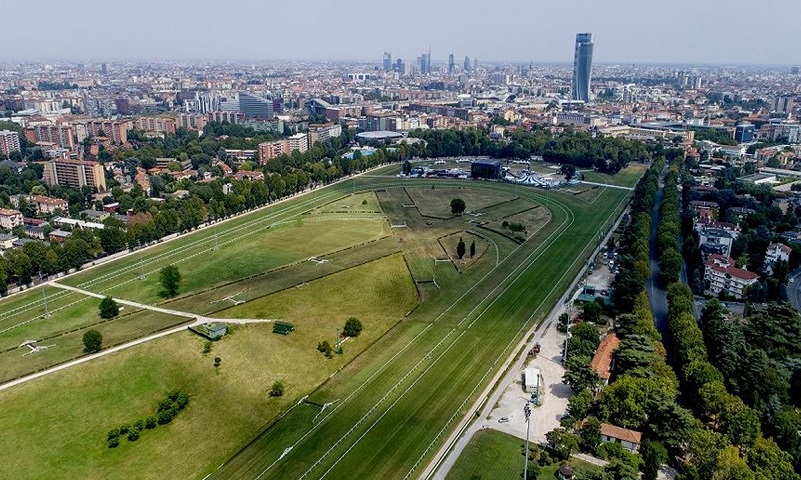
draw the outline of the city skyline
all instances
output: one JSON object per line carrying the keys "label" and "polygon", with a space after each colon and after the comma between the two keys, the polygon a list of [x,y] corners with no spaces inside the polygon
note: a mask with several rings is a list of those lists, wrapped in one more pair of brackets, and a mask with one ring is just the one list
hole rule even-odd
{"label": "city skyline", "polygon": [[[573,39],[576,32],[593,32],[596,38],[595,63],[788,65],[801,64],[801,54],[791,47],[795,44],[793,19],[801,16],[801,4],[766,0],[759,11],[751,11],[743,0],[698,3],[687,0],[676,0],[669,9],[647,9],[634,0],[614,0],[602,3],[580,0],[563,5],[533,5],[520,1],[511,3],[505,11],[488,12],[483,5],[468,5],[449,0],[433,4],[412,0],[402,5],[388,4],[379,8],[365,0],[353,0],[345,7],[316,0],[307,1],[310,13],[300,34],[294,22],[275,22],[265,31],[257,19],[276,13],[267,6],[253,1],[235,0],[226,5],[226,12],[248,11],[248,15],[215,15],[218,4],[209,0],[194,1],[190,12],[180,5],[143,0],[133,10],[88,0],[79,8],[54,2],[47,16],[37,17],[36,29],[22,21],[9,22],[0,41],[0,61],[246,60],[323,60],[380,62],[382,51],[392,51],[393,58],[402,58],[407,64],[432,45],[432,64],[446,63],[449,53],[490,61],[532,61],[536,63],[571,63]],[[750,40],[755,48],[743,48],[742,32],[752,31],[762,14],[771,24]],[[23,4],[4,5],[5,18],[27,19],[29,13]],[[388,34],[387,24],[403,27],[406,38]],[[215,21],[204,26],[195,22],[206,14]],[[129,24],[136,34],[118,34]]]}

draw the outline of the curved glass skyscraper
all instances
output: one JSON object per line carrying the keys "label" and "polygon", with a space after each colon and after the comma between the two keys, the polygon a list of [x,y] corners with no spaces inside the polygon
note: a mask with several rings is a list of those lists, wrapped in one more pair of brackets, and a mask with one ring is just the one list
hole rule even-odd
{"label": "curved glass skyscraper", "polygon": [[575,100],[589,101],[589,97],[591,77],[593,48],[592,33],[577,33],[576,37],[573,74],[572,91],[572,98]]}

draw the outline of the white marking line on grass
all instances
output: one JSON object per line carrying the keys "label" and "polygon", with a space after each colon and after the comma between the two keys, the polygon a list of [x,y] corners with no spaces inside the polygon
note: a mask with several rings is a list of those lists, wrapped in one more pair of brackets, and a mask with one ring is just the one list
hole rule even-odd
{"label": "white marking line on grass", "polygon": [[[417,468],[437,440],[447,428],[448,426],[458,414],[472,395],[486,378],[487,374],[485,373],[484,377],[480,380],[459,408],[457,408],[437,435],[432,441],[407,474],[405,479],[409,479],[416,468]],[[493,370],[493,368],[503,357],[505,353],[512,346],[519,335],[524,332],[528,324],[542,307],[542,302],[527,319],[510,342],[496,359],[487,373]],[[551,290],[546,298],[552,294],[558,284],[562,281],[569,271],[582,255],[578,255],[574,259],[570,266],[563,274],[559,281],[555,283]],[[624,197],[610,214],[605,222],[612,220],[618,208],[625,202],[628,197]],[[438,464],[446,457],[442,456],[439,460],[435,459],[432,461],[437,463],[431,473],[434,473],[439,466]],[[541,337],[550,327],[552,323],[548,323],[545,327],[544,331],[540,333]],[[483,395],[475,402],[484,401]],[[592,245],[589,242],[582,252]],[[580,270],[576,278],[578,279],[582,273]],[[612,224],[613,228],[615,224],[613,220]],[[449,449],[451,446],[443,447]],[[559,307],[558,302],[555,308]],[[511,358],[506,360],[510,362]]]}
{"label": "white marking line on grass", "polygon": [[[552,233],[549,237],[553,237],[557,232],[559,232],[557,236],[554,238],[549,238],[543,243],[549,243],[548,247],[542,249],[537,256],[538,259],[550,246],[567,231],[567,228],[574,223],[575,219],[575,216],[571,209],[567,208],[565,208],[566,206],[557,202],[553,202],[559,204],[560,208],[568,213],[569,213],[568,217],[571,218],[570,223],[566,228],[560,231],[558,229],[553,232]],[[512,286],[523,273],[531,267],[531,264],[527,264],[520,272],[515,279],[515,282],[514,282],[504,289],[504,291],[499,294],[490,304],[490,305],[486,307],[482,313],[477,316],[475,320],[467,327],[468,329],[484,314],[490,307],[493,304]],[[518,331],[518,335],[521,332],[525,325],[527,325],[539,309],[541,308],[542,304],[540,304],[540,305],[535,311],[524,323]],[[562,275],[562,276],[559,281],[555,284],[549,292],[546,298],[552,294],[554,289],[555,289],[559,282],[561,282],[567,274],[567,273],[570,269],[568,268]],[[367,432],[360,437],[351,446],[344,454],[340,456],[336,463],[334,465],[340,461],[342,457],[343,457],[356,445]],[[522,262],[506,277],[502,283],[506,281],[511,275],[513,275],[515,270],[516,270],[526,262]],[[377,423],[382,417],[388,413],[390,409],[394,406],[397,401],[388,407],[388,408],[376,422]],[[526,261],[527,263],[531,256],[533,255],[541,248],[539,246],[527,256]],[[507,345],[503,352],[507,351],[510,345],[514,343],[514,341],[517,336],[517,334],[512,340],[509,345]],[[493,364],[493,366],[497,364],[503,356],[503,353],[496,360]],[[577,256],[571,264],[571,268],[573,266],[580,256]],[[609,216],[607,220],[608,222],[608,219],[613,217],[614,213],[614,209],[613,211]],[[467,398],[469,398],[472,393],[478,388],[476,387],[475,386],[473,390]],[[582,251],[582,253],[584,249],[585,251],[588,245],[589,247],[589,242]],[[486,378],[487,373],[485,375],[479,383],[480,386],[480,382],[485,378]],[[619,208],[619,205],[626,199],[623,199],[618,205]],[[478,304],[471,312],[475,310],[478,306]],[[319,461],[323,459],[321,458],[315,465],[320,462]],[[328,454],[328,452],[325,453],[324,456]],[[327,471],[323,476],[327,475]],[[484,299],[479,304],[483,303]],[[466,333],[467,330],[462,331]],[[493,293],[494,291],[496,289],[493,289]],[[421,375],[420,379],[423,376]],[[465,400],[464,404],[467,400]],[[490,296],[492,293],[491,291]],[[447,423],[450,423],[450,419],[449,422]],[[439,360],[439,359],[440,358],[436,359]],[[433,362],[436,363],[436,362],[437,361]],[[314,468],[314,467],[315,466],[311,467]],[[333,468],[333,467],[334,466],[330,467]],[[485,299],[487,298],[486,296]],[[461,321],[460,324],[462,323]],[[418,462],[419,464],[419,459]]]}
{"label": "white marking line on grass", "polygon": [[[340,403],[331,410],[318,424],[313,427],[292,445],[290,449],[296,446],[311,434],[352,397],[366,386],[372,379],[378,375],[404,351],[411,345],[433,325],[428,324],[413,338],[401,349],[397,352],[389,359],[377,370],[366,379],[360,386],[355,389]],[[283,458],[282,456],[267,467],[254,479],[258,480]]]}
{"label": "white marking line on grass", "polygon": [[[568,214],[560,226],[546,238],[546,242],[556,234],[558,239],[566,230],[573,223],[574,219],[565,227],[565,225],[573,214],[571,210],[562,203],[556,200],[552,199],[552,203]],[[435,318],[434,323],[438,320],[454,307],[454,306],[486,280],[498,267],[498,266],[492,269],[470,288],[451,304],[448,308]],[[318,425],[322,425],[337,409],[343,405],[369,382],[379,371],[377,372],[369,378],[358,388],[341,403],[328,415],[324,417]],[[526,258],[524,261],[519,263],[504,279],[498,286],[499,286],[511,277],[517,269],[522,267],[529,259],[541,249],[542,245],[540,245],[533,250]],[[381,369],[382,370],[404,350],[420,336],[420,333],[406,345],[406,346],[389,360]],[[480,305],[499,287],[496,287],[481,300],[468,314],[468,316],[481,306]],[[436,348],[450,335],[451,331],[433,348],[424,356],[424,359],[431,355]],[[256,479],[257,480],[262,476],[278,462],[278,460],[276,460],[263,471]],[[512,251],[508,257],[503,260],[505,261],[524,246],[521,244]],[[294,444],[293,447],[298,444],[310,434],[311,434],[314,429],[312,429]],[[382,398],[370,411],[367,415],[375,409],[383,400]],[[536,197],[541,196],[541,194],[532,192]],[[386,187],[389,188],[402,188],[399,186]],[[544,201],[543,202],[543,207],[548,208]],[[363,421],[364,417],[357,422]],[[505,291],[511,287],[506,287]],[[404,378],[404,379],[408,376],[408,372]],[[397,383],[393,389],[397,387]],[[463,321],[467,319],[466,316]]]}
{"label": "white marking line on grass", "polygon": [[[468,315],[460,324],[465,320],[488,298],[519,269],[522,268],[522,270],[517,276],[516,281],[522,273],[524,271],[528,269],[530,265],[526,265],[530,258],[539,251],[538,258],[548,248],[542,248],[542,244],[530,253],[523,262],[520,262],[491,292],[468,313]],[[544,243],[550,242],[551,244],[565,233],[569,227],[574,222],[575,218],[573,212],[564,205],[558,202],[553,202],[556,204],[564,211],[568,214],[566,219],[558,229],[551,233]],[[387,395],[388,395],[400,384],[398,383],[377,403],[346,433],[326,452],[315,463],[301,478],[305,477],[308,473],[318,465],[330,452],[333,449],[354,429],[383,402]],[[515,282],[506,287],[492,302],[489,307],[488,305],[477,318],[480,318],[500,296],[508,290]],[[431,355],[433,352],[453,331],[452,329],[434,348],[425,355],[421,362]],[[343,455],[342,454],[335,464],[339,462],[339,460],[353,448],[355,447],[367,432],[365,432],[362,436],[357,439]],[[387,408],[387,409],[376,422],[376,423],[388,413],[394,406],[397,402],[397,400]],[[478,282],[447,309],[450,310],[456,302],[460,301],[461,299],[481,282]],[[416,369],[420,362],[404,376],[401,382],[405,380],[414,369]],[[416,384],[428,370],[428,367],[414,383]],[[440,355],[432,364],[429,368],[435,364],[441,357]],[[495,270],[493,268],[482,280],[482,281],[491,273]],[[464,329],[458,338],[468,331]],[[566,222],[568,224],[567,227],[562,228]],[[516,251],[523,246],[521,245],[514,250]],[[444,315],[444,311],[438,318],[437,319]],[[556,238],[551,239],[555,234]],[[570,219],[569,224],[567,219]]]}
{"label": "white marking line on grass", "polygon": [[[2,330],[0,330],[0,334],[2,334],[12,330],[28,324],[37,320],[48,318],[44,315],[39,315],[35,317],[17,324],[13,325]],[[86,300],[91,297],[85,296],[84,297],[65,305],[53,309],[49,309],[50,316],[55,313],[62,310],[66,309],[76,304]]]}
{"label": "white marking line on grass", "polygon": [[[0,320],[3,320],[11,316],[39,307],[43,307],[44,303],[44,300],[40,299],[35,300],[10,310],[0,313]],[[60,291],[47,297],[46,296],[47,300],[56,300],[60,297],[66,294],[66,292]]]}
{"label": "white marking line on grass", "polygon": [[[398,397],[368,428],[361,436],[356,439],[351,445],[320,478],[324,478],[339,462],[346,455],[356,446],[363,437],[372,430],[375,426],[425,375],[453,346],[457,344],[466,331],[463,330],[461,334],[435,359],[421,373]],[[351,433],[396,389],[405,381],[408,376],[430,357],[433,350],[422,359],[397,383],[376,404],[343,435],[316,461],[300,478],[300,480],[304,478],[333,450]],[[438,346],[449,336],[457,330],[453,329],[436,345]]]}

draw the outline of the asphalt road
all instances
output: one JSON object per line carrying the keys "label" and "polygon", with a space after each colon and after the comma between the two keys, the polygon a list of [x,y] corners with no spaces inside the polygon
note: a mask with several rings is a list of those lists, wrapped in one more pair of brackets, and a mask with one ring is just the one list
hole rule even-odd
{"label": "asphalt road", "polygon": [[801,312],[801,268],[790,273],[787,288],[788,302]]}
{"label": "asphalt road", "polygon": [[659,187],[656,195],[652,212],[652,220],[650,242],[650,263],[651,275],[647,282],[646,287],[651,306],[652,311],[657,328],[663,336],[663,342],[667,331],[667,312],[668,308],[665,288],[660,280],[660,272],[658,264],[658,255],[656,251],[656,236],[659,217],[659,210],[664,194],[664,176],[667,170],[666,166],[659,178]]}

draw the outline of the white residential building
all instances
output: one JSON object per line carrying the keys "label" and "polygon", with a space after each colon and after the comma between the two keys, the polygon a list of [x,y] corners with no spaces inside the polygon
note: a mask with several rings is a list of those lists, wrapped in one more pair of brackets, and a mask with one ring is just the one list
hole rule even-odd
{"label": "white residential building", "polygon": [[792,250],[790,247],[781,243],[771,243],[767,249],[765,259],[765,270],[769,275],[773,275],[774,271],[773,267],[777,261],[781,260],[789,263],[789,257]]}
{"label": "white residential building", "polygon": [[757,283],[759,278],[758,275],[745,269],[737,268],[734,261],[730,258],[722,255],[716,255],[714,254],[709,256],[705,263],[705,271],[704,276],[706,293],[717,295],[724,291],[735,298],[739,299],[745,296],[747,288]]}

